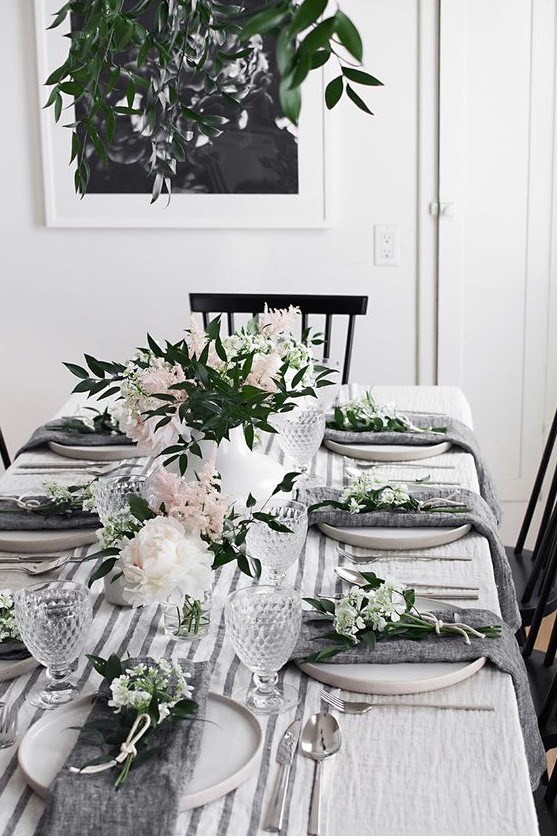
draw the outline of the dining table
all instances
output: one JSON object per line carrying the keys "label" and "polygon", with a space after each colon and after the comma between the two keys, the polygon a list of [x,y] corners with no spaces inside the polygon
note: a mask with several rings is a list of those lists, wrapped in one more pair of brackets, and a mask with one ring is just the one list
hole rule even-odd
{"label": "dining table", "polygon": [[[413,694],[410,708],[407,695],[376,696],[334,691],[345,698],[390,703],[360,716],[337,713],[320,699],[322,685],[291,662],[280,672],[281,680],[298,690],[298,705],[283,714],[256,717],[261,730],[261,745],[238,787],[201,806],[179,812],[174,833],[183,836],[251,836],[262,831],[277,772],[277,748],[287,727],[297,717],[304,723],[317,711],[333,711],[343,731],[340,751],[323,765],[322,836],[431,836],[436,833],[451,836],[532,836],[539,833],[515,693],[510,676],[488,663],[466,680],[445,688]],[[166,637],[161,626],[161,607],[151,605],[134,608],[113,606],[104,597],[102,580],[92,585],[94,615],[84,652],[107,658],[108,654],[177,658],[191,662],[208,661],[211,668],[210,692],[230,696],[249,683],[251,674],[239,660],[225,631],[224,606],[229,594],[254,582],[229,563],[215,572],[209,633],[190,643]],[[462,539],[423,551],[437,560],[412,559],[386,552],[366,569],[413,584],[472,586],[478,589],[477,600],[453,602],[463,607],[481,608],[501,615],[490,550],[486,538],[473,530]],[[4,836],[33,836],[46,804],[27,784],[14,747],[0,751],[0,833]],[[339,565],[355,568],[337,552],[338,543],[311,526],[300,560],[288,571],[287,582],[304,596],[334,596],[346,588],[334,569]],[[472,411],[461,389],[448,386],[373,386],[377,401],[395,404],[398,410],[451,415],[472,428]],[[441,455],[420,460],[409,467],[383,461],[373,472],[380,476],[414,480],[417,473],[446,474],[470,491],[480,490],[473,456],[453,446]],[[39,488],[41,479],[54,478],[68,485],[87,478],[78,462],[51,476],[30,475],[22,465],[60,462],[58,455],[43,449],[21,453],[0,480],[1,495],[19,495]],[[282,833],[297,836],[307,833],[314,765],[298,748],[289,776]],[[19,715],[19,740],[45,714],[25,702],[25,695],[43,672],[40,667],[11,681],[0,683],[0,698],[16,704]],[[311,478],[319,485],[342,487],[354,462],[321,446],[312,463]],[[92,564],[82,562],[88,547],[76,548],[73,560],[53,572],[52,577],[87,582]],[[83,653],[74,672],[83,693],[96,691],[100,679]],[[3,565],[0,552],[0,585],[15,589],[33,581],[27,575]],[[274,434],[261,440],[264,453],[282,462],[283,457]],[[494,711],[440,710],[440,705],[493,705]],[[366,387],[353,384],[341,388],[340,401],[364,392]],[[83,398],[74,394],[57,414],[76,412]],[[229,754],[224,750],[216,756],[225,760]],[[149,781],[149,767],[144,765],[145,780]],[[455,555],[470,559],[451,560]]]}

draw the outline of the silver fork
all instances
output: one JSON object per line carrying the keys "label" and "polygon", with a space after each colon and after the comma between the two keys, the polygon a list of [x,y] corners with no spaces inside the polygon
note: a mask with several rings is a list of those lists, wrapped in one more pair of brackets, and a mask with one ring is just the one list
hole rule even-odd
{"label": "silver fork", "polygon": [[122,461],[116,464],[112,463],[103,466],[86,464],[82,466],[77,459],[75,463],[70,465],[51,464],[39,465],[19,465],[20,469],[29,475],[43,475],[68,472],[83,473],[94,476],[104,476],[111,475],[124,468],[132,468],[143,467],[142,463]]}
{"label": "silver fork", "polygon": [[424,560],[461,561],[471,561],[473,557],[462,555],[447,555],[415,554],[411,552],[402,552],[391,550],[380,555],[358,555],[345,550],[341,546],[337,546],[337,552],[351,562],[357,564],[365,563],[367,564],[382,560],[396,560],[401,559]]}
{"label": "silver fork", "polygon": [[402,460],[388,461],[367,461],[363,459],[350,459],[351,465],[360,469],[369,469],[397,467],[401,467],[405,469],[436,470],[456,470],[455,465],[429,464],[418,464]]}
{"label": "silver fork", "polygon": [[4,703],[0,703],[0,749],[8,748],[14,745],[17,741],[18,723],[18,718],[16,709],[14,704],[8,706]]}
{"label": "silver fork", "polygon": [[430,709],[453,710],[488,711],[495,711],[494,706],[488,705],[466,704],[445,704],[441,703],[429,704],[425,703],[408,701],[400,702],[385,702],[371,703],[349,700],[345,700],[332,694],[331,692],[321,689],[320,695],[322,700],[329,704],[334,708],[342,713],[359,715],[367,713],[373,709],[385,707],[406,707]]}
{"label": "silver fork", "polygon": [[6,565],[0,565],[0,571],[19,571],[31,576],[38,576],[49,572],[62,566],[70,560],[72,554],[68,554],[51,561],[43,561],[39,564],[23,565],[14,565],[10,564]]}

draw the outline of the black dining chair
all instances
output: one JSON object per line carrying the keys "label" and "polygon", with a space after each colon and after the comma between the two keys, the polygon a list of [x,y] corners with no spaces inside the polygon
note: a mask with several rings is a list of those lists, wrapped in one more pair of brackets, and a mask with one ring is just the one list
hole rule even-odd
{"label": "black dining chair", "polygon": [[5,470],[11,465],[11,460],[4,437],[0,426],[0,456],[2,460]]}
{"label": "black dining chair", "polygon": [[[557,437],[557,410],[556,410],[545,446],[516,544],[506,547],[506,553],[511,567],[522,619],[522,628],[518,637],[522,644],[525,640],[524,628],[532,624],[532,620],[538,604],[547,569],[548,557],[547,548],[542,547],[551,515],[556,505],[557,493],[557,464],[554,470],[549,468]],[[525,549],[524,545],[532,524],[533,517],[543,486],[547,486],[547,494],[533,550]],[[557,584],[554,583],[546,600],[544,616],[557,611]]]}
{"label": "black dining chair", "polygon": [[355,317],[367,314],[368,296],[330,295],[266,294],[234,293],[189,293],[190,311],[202,314],[204,327],[208,325],[212,314],[225,314],[229,334],[235,330],[235,314],[248,314],[255,315],[264,311],[266,303],[270,309],[288,308],[291,304],[300,308],[302,333],[308,329],[309,315],[319,315],[325,317],[324,337],[322,358],[330,358],[332,326],[333,317],[341,316],[348,317],[344,350],[342,377],[342,383],[348,383],[352,355],[355,321]]}

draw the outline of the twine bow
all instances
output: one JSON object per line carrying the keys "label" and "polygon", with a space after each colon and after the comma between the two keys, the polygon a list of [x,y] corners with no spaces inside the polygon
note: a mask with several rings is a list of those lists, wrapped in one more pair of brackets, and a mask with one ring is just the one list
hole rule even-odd
{"label": "twine bow", "polygon": [[70,772],[77,774],[96,774],[112,768],[124,762],[130,756],[135,759],[137,752],[136,745],[147,731],[151,724],[151,720],[148,714],[142,713],[137,716],[126,739],[120,746],[120,751],[118,755],[109,761],[99,764],[94,764],[80,768],[74,767],[69,767]]}
{"label": "twine bow", "polygon": [[474,628],[462,622],[453,621],[455,622],[446,623],[430,612],[420,612],[420,618],[433,625],[436,634],[440,635],[442,631],[460,634],[468,645],[471,644],[470,639],[470,634],[478,638],[485,639],[485,635]]}

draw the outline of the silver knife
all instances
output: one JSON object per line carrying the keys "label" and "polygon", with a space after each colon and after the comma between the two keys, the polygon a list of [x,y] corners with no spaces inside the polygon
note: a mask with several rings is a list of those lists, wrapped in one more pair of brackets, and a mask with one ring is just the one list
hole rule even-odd
{"label": "silver knife", "polygon": [[276,757],[279,767],[263,826],[263,830],[270,832],[279,832],[282,828],[282,824],[288,783],[291,766],[298,744],[301,727],[301,720],[294,720],[287,728],[278,746]]}

